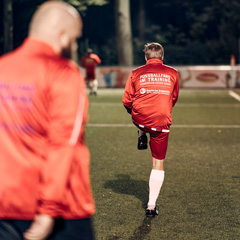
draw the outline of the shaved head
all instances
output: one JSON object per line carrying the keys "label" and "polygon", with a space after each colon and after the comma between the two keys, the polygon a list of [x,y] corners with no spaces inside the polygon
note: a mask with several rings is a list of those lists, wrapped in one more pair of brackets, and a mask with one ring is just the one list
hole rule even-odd
{"label": "shaved head", "polygon": [[32,37],[37,38],[50,44],[57,52],[61,54],[65,50],[70,48],[75,51],[76,46],[76,42],[77,38],[81,36],[82,32],[82,21],[80,16],[76,9],[70,5],[66,3],[59,1],[47,1],[40,6],[34,14],[30,23],[29,30],[29,36]]}

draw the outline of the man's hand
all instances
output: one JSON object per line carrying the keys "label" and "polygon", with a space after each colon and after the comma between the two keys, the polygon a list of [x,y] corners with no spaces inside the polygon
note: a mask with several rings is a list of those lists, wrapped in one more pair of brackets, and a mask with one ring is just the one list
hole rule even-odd
{"label": "man's hand", "polygon": [[29,229],[24,233],[24,239],[27,240],[44,240],[51,234],[54,224],[54,219],[48,215],[40,214],[41,215],[37,215],[34,221],[31,225]]}

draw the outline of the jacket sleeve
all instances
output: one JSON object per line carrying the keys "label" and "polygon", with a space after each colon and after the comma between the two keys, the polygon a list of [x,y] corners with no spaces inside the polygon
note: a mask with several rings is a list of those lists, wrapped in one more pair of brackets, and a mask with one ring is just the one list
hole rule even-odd
{"label": "jacket sleeve", "polygon": [[101,59],[97,56],[99,55],[93,54],[91,54],[90,57],[95,60],[95,64],[96,66],[100,64],[101,63]]}
{"label": "jacket sleeve", "polygon": [[127,109],[128,113],[131,113],[132,109],[132,102],[134,97],[135,91],[132,80],[133,76],[133,73],[131,73],[128,79],[126,84],[124,93],[122,102],[123,102],[124,107]]}
{"label": "jacket sleeve", "polygon": [[46,145],[46,158],[42,166],[40,180],[40,186],[39,199],[37,213],[46,214],[55,218],[56,217],[61,216],[62,212],[68,209],[66,202],[66,193],[69,183],[69,177],[73,161],[74,146],[79,143],[81,138],[80,133],[82,131],[84,119],[86,118],[86,107],[87,97],[86,95],[84,81],[79,71],[75,69],[75,71],[68,70],[64,72],[60,70],[61,74],[56,74],[49,88],[49,111],[48,116],[49,120],[48,135],[48,141]]}
{"label": "jacket sleeve", "polygon": [[179,75],[177,72],[176,76],[176,80],[175,82],[173,91],[172,96],[172,102],[173,108],[176,103],[178,99],[179,91]]}

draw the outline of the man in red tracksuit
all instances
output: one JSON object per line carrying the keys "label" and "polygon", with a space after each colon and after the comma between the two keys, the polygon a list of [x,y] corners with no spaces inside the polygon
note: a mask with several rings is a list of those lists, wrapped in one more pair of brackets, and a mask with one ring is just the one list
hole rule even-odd
{"label": "man in red tracksuit", "polygon": [[149,144],[151,149],[153,163],[149,181],[149,199],[145,215],[151,217],[159,214],[156,208],[156,201],[160,192],[164,178],[164,169],[163,165],[166,154],[170,127],[172,120],[171,112],[173,107],[177,101],[179,90],[179,77],[178,73],[175,69],[163,64],[164,51],[162,46],[157,43],[150,43],[145,45],[145,53],[146,65],[138,68],[131,72],[125,87],[125,91],[123,97],[123,104],[132,117],[133,122],[139,129],[138,150],[147,149],[147,137],[146,133],[150,133],[150,140]]}
{"label": "man in red tracksuit", "polygon": [[33,16],[29,30],[29,35],[20,47],[0,58],[0,194],[0,239],[19,239],[34,240],[50,239],[55,240],[90,240],[94,239],[91,218],[95,211],[90,184],[89,169],[89,152],[84,140],[83,132],[87,117],[88,103],[84,80],[77,65],[69,59],[73,50],[77,50],[77,38],[81,36],[82,22],[79,14],[71,5],[58,1],[47,1],[40,6]]}
{"label": "man in red tracksuit", "polygon": [[98,81],[96,77],[96,72],[95,70],[96,66],[100,64],[101,62],[100,58],[96,54],[92,53],[92,49],[88,48],[86,56],[83,56],[80,63],[82,67],[84,67],[86,72],[85,75],[85,79],[90,89],[90,95],[97,95],[98,83]]}

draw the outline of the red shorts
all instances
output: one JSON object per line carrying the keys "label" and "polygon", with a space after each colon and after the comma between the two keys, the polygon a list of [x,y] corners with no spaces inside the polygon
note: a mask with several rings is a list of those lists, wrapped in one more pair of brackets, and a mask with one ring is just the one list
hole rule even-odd
{"label": "red shorts", "polygon": [[146,130],[146,128],[142,128],[138,126],[138,128],[145,132],[148,132],[150,135],[150,141],[149,143],[151,150],[152,157],[159,160],[164,160],[166,156],[168,143],[169,132],[159,132],[151,130]]}
{"label": "red shorts", "polygon": [[86,75],[85,79],[89,81],[94,80],[96,79],[95,72],[87,72]]}

